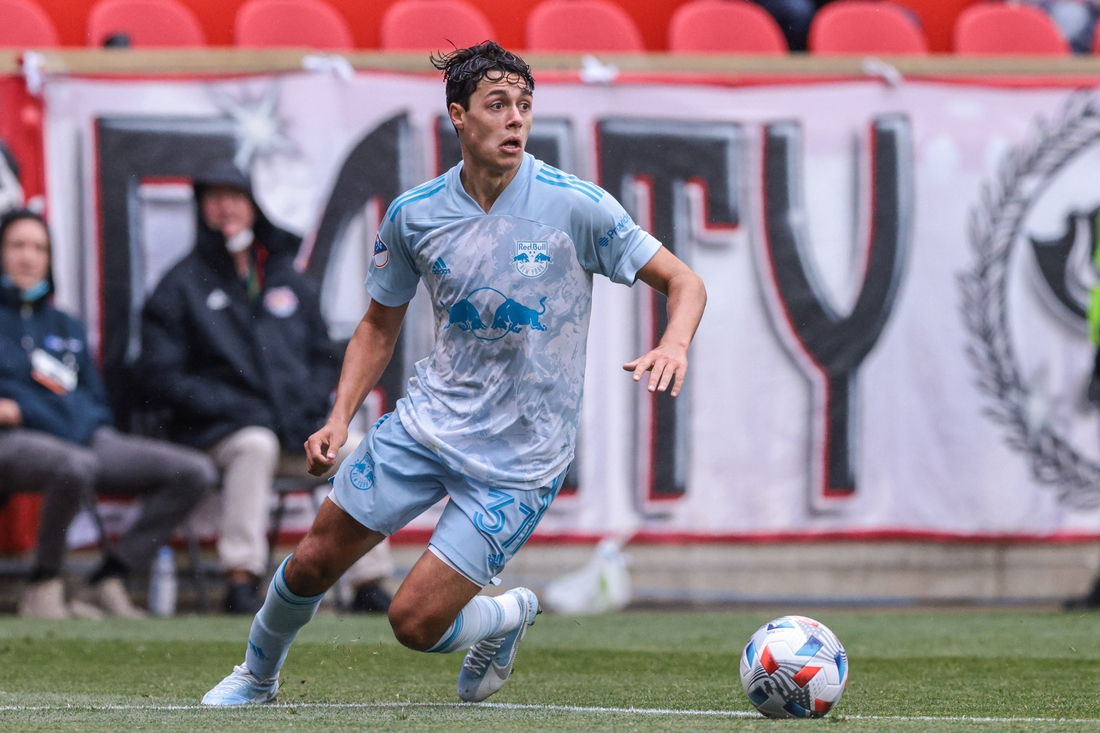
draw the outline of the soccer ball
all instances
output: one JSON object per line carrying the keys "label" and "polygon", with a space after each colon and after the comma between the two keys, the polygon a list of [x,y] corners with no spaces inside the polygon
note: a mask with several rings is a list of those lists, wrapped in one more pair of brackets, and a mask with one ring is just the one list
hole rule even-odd
{"label": "soccer ball", "polygon": [[741,657],[740,671],[743,687],[751,702],[762,715],[772,718],[802,718],[823,716],[838,702],[845,689],[848,677],[848,663],[845,650],[835,635],[827,627],[812,619],[800,616],[785,616],[776,619],[759,628],[750,639]]}

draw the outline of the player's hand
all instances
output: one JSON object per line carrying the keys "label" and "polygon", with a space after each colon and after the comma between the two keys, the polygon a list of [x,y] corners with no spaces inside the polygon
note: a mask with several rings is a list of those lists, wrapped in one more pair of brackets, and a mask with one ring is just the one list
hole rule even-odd
{"label": "player's hand", "polygon": [[643,378],[645,372],[649,371],[650,375],[647,388],[651,392],[667,392],[673,397],[677,396],[681,389],[688,365],[686,349],[662,344],[638,359],[623,365],[623,370],[633,372],[633,378],[636,383]]}
{"label": "player's hand", "polygon": [[22,424],[22,415],[18,403],[11,399],[7,398],[0,398],[0,427],[15,427]]}
{"label": "player's hand", "polygon": [[322,428],[308,438],[304,445],[306,452],[308,470],[311,475],[321,476],[330,471],[335,464],[339,450],[347,440],[348,434],[347,427],[339,424],[326,423]]}

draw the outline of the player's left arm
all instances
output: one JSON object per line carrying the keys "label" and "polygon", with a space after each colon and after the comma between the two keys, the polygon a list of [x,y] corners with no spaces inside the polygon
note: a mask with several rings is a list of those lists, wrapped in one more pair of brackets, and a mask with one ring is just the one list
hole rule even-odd
{"label": "player's left arm", "polygon": [[672,397],[679,395],[688,367],[688,350],[702,316],[707,297],[702,279],[667,249],[663,247],[638,271],[638,279],[667,296],[668,325],[657,347],[635,360],[623,365],[624,370],[633,372],[633,381],[640,381],[647,370],[651,372],[648,384],[649,392],[669,390]]}

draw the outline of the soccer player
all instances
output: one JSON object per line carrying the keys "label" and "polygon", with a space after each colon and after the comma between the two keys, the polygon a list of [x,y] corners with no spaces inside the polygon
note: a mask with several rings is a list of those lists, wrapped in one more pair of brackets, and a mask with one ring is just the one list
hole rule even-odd
{"label": "soccer player", "polygon": [[326,424],[305,443],[312,473],[321,474],[332,466],[352,418],[390,360],[407,306],[423,279],[435,310],[436,338],[432,355],[418,363],[395,412],[379,420],[334,477],[334,488],[296,551],[278,569],[250,632],[244,663],[202,698],[205,705],[233,705],[271,701],[277,694],[279,672],[293,639],[314,614],[325,592],[359,557],[444,497],[449,497],[429,545],[395,594],[388,616],[397,640],[414,651],[447,652],[469,648],[458,681],[459,697],[480,702],[500,689],[510,674],[518,645],[540,609],[532,591],[520,587],[496,597],[478,595],[530,536],[557,493],[573,456],[582,392],[593,272],[630,286],[637,278],[668,296],[668,326],[656,349],[623,366],[639,382],[648,370],[648,389],[678,395],[687,369],[687,353],[707,299],[702,280],[632,221],[620,204],[600,188],[548,166],[524,152],[531,125],[534,79],[523,60],[490,41],[432,59],[445,76],[448,110],[461,144],[463,161],[443,175],[394,199],[379,228],[367,284],[372,301],[348,346],[333,410]]}

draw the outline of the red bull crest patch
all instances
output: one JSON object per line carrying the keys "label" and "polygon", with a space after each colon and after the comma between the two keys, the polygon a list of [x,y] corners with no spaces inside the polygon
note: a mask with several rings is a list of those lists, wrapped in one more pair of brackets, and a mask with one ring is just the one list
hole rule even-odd
{"label": "red bull crest patch", "polygon": [[513,261],[520,273],[525,277],[534,278],[544,274],[552,260],[548,241],[516,241],[516,253],[513,257]]}

